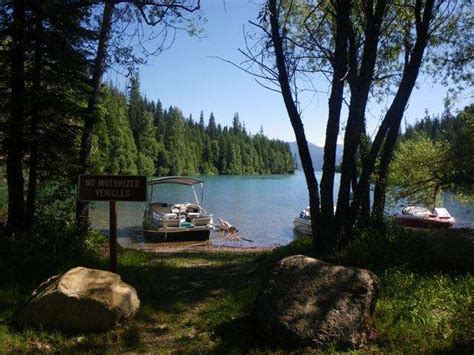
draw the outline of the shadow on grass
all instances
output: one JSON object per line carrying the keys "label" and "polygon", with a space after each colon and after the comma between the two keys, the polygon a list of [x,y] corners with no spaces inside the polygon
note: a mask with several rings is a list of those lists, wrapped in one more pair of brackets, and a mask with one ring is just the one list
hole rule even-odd
{"label": "shadow on grass", "polygon": [[[217,255],[189,255],[183,254],[174,256],[170,255],[161,255],[156,259],[144,265],[124,265],[120,267],[119,272],[123,280],[136,288],[142,302],[156,310],[163,311],[176,311],[176,307],[184,308],[203,301],[222,290],[232,292],[239,289],[243,280],[250,278],[259,278],[259,263],[253,263],[252,257],[243,261],[229,255],[221,255],[222,259]],[[179,263],[183,265],[173,265],[172,260],[183,259]],[[218,265],[211,264],[217,260],[221,261],[227,259],[227,260]]]}
{"label": "shadow on grass", "polygon": [[[234,351],[245,352],[251,349],[274,349],[274,345],[262,339],[252,317],[254,304],[262,283],[268,276],[277,261],[288,255],[302,254],[313,255],[309,238],[302,238],[289,245],[269,252],[241,254],[233,253],[186,252],[153,254],[132,250],[121,250],[118,271],[124,281],[135,287],[141,301],[141,309],[136,318],[128,324],[103,334],[87,334],[83,341],[74,341],[82,334],[67,335],[64,342],[56,341],[58,349],[101,352],[111,348],[121,351],[142,349],[150,350],[150,344],[158,344],[160,339],[170,337],[175,338],[168,343],[172,349],[191,352],[198,347],[199,338],[195,338],[191,331],[211,333],[206,340],[213,341],[207,348],[221,352]],[[85,259],[67,267],[83,266],[107,269],[105,260]],[[35,284],[29,284],[18,289],[17,308],[27,299]],[[10,321],[10,332],[20,337],[25,337],[25,330],[13,328]],[[52,335],[45,331],[41,337],[52,340]],[[156,326],[162,323],[169,328],[166,332]],[[183,338],[180,344],[179,336]]]}
{"label": "shadow on grass", "polygon": [[[431,270],[419,257],[424,247],[423,240],[412,234],[400,231],[387,237],[373,232],[361,236],[341,252],[330,258],[315,254],[309,238],[302,238],[285,247],[259,253],[197,252],[160,253],[155,254],[125,249],[120,252],[118,272],[124,281],[135,287],[141,302],[141,308],[136,318],[111,331],[99,334],[60,335],[59,340],[52,331],[32,333],[27,330],[12,329],[8,320],[12,309],[18,307],[29,295],[36,284],[11,281],[6,287],[17,287],[14,295],[0,293],[0,340],[3,326],[7,326],[7,337],[18,337],[19,342],[30,343],[39,339],[54,344],[54,350],[69,352],[116,352],[131,351],[158,352],[163,351],[183,353],[203,352],[234,353],[245,353],[250,351],[275,352],[287,350],[261,338],[260,332],[252,315],[256,298],[263,282],[267,279],[277,261],[289,255],[301,254],[318,257],[329,262],[372,269],[380,276],[395,266],[403,265],[404,270]],[[106,259],[85,259],[74,266],[69,263],[68,267],[82,266],[107,269]],[[455,351],[466,344],[461,343],[445,351]],[[36,350],[20,346],[19,351],[27,352]],[[396,290],[399,280],[394,279],[392,288]],[[394,299],[397,292],[386,296]],[[13,303],[6,299],[16,298]]]}
{"label": "shadow on grass", "polygon": [[216,353],[226,353],[231,351],[235,353],[247,353],[251,349],[260,349],[262,352],[283,350],[282,348],[270,343],[269,341],[262,337],[258,328],[255,317],[251,314],[224,322],[216,328],[215,334],[221,339],[219,346],[215,350]]}
{"label": "shadow on grass", "polygon": [[[124,326],[103,334],[87,336],[87,341],[81,343],[69,344],[61,349],[69,351],[101,351],[110,348],[120,351],[134,350],[155,351],[165,350],[163,346],[169,347],[167,351],[193,352],[200,348],[204,351],[232,351],[245,352],[256,347],[270,347],[254,335],[258,332],[250,315],[263,278],[270,272],[273,266],[273,259],[264,254],[206,253],[185,253],[145,255],[139,252],[129,250],[124,252],[118,272],[124,281],[136,287],[141,303],[141,309],[134,320]],[[203,341],[200,334],[208,334]]]}

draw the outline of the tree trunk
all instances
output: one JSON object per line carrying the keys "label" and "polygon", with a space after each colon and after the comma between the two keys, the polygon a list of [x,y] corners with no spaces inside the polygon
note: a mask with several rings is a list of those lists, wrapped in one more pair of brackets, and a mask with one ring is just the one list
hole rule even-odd
{"label": "tree trunk", "polygon": [[340,118],[343,96],[345,79],[347,72],[347,59],[348,33],[347,24],[350,19],[350,14],[351,4],[344,1],[337,1],[335,6],[336,16],[336,32],[335,51],[332,65],[334,70],[329,101],[329,110],[324,150],[323,173],[321,181],[321,237],[329,240],[333,238],[334,226],[334,195],[333,191],[334,187],[337,141],[339,133]]}
{"label": "tree trunk", "polygon": [[365,124],[365,112],[368,99],[368,95],[372,84],[377,55],[377,49],[379,41],[381,25],[385,14],[386,0],[378,0],[375,6],[366,6],[364,10],[367,23],[365,31],[365,38],[363,48],[363,53],[359,70],[358,61],[356,53],[357,49],[357,45],[353,28],[350,32],[350,41],[349,62],[350,66],[349,79],[351,91],[351,98],[347,123],[344,139],[344,147],[343,158],[341,166],[341,177],[336,212],[336,237],[341,240],[343,231],[349,240],[352,229],[350,210],[351,182],[357,151],[360,141],[361,134]]}
{"label": "tree trunk", "polygon": [[342,241],[342,236],[348,217],[350,204],[351,190],[351,183],[353,176],[355,167],[356,154],[360,139],[368,94],[368,89],[365,96],[363,92],[355,90],[351,90],[352,93],[346,130],[344,141],[344,147],[343,158],[341,166],[341,172],[340,185],[336,210],[336,235],[340,244]]}
{"label": "tree trunk", "polygon": [[403,113],[401,116],[388,132],[382,153],[377,179],[374,190],[373,215],[374,220],[379,223],[383,222],[384,214],[387,181],[389,170],[389,166],[392,159],[398,136],[403,115]]}
{"label": "tree trunk", "polygon": [[[417,2],[417,6],[415,9],[417,22],[416,26],[417,36],[409,60],[405,66],[399,87],[391,105],[384,118],[373,142],[367,159],[364,165],[351,209],[352,220],[349,222],[353,224],[362,200],[363,192],[369,188],[370,178],[373,171],[378,154],[385,139],[384,152],[382,158],[385,162],[386,166],[383,171],[379,169],[379,176],[386,177],[387,173],[388,165],[392,157],[403,114],[416,82],[423,58],[424,51],[429,40],[429,27],[433,17],[433,10],[434,0],[427,0],[424,7],[423,16],[421,16],[421,3]],[[377,210],[376,214],[380,214],[379,200],[376,205]],[[390,142],[388,136],[392,130]],[[380,199],[381,190],[377,198]]]}
{"label": "tree trunk", "polygon": [[13,21],[11,35],[12,42],[11,55],[11,91],[10,116],[8,124],[7,151],[7,163],[8,205],[8,220],[7,225],[9,230],[14,233],[19,232],[24,228],[24,187],[23,170],[24,136],[25,110],[24,104],[25,100],[25,71],[24,67],[25,59],[25,5],[24,0],[15,0],[13,3]]}
{"label": "tree trunk", "polygon": [[[80,164],[81,174],[86,174],[90,172],[90,162],[92,142],[92,136],[94,127],[97,121],[98,111],[98,104],[100,96],[102,78],[104,74],[108,43],[111,29],[113,12],[115,4],[115,0],[107,0],[105,2],[99,37],[98,47],[94,64],[92,79],[92,90],[89,97],[85,115],[84,124],[81,140],[79,163]],[[89,210],[89,206],[88,202],[76,200],[76,221],[79,223],[88,223]]]}
{"label": "tree trunk", "polygon": [[[361,210],[360,217],[364,223],[368,222],[370,218],[370,190],[368,186],[362,193],[361,206]],[[369,148],[369,139],[366,131],[366,127],[364,127],[362,139],[363,139],[360,146],[360,152],[361,166],[363,166],[368,158]],[[353,187],[353,191],[357,190],[358,181],[357,180],[355,186]]]}
{"label": "tree trunk", "polygon": [[278,78],[285,105],[295,134],[302,165],[306,180],[309,196],[311,215],[311,222],[313,239],[315,247],[322,251],[328,251],[328,241],[320,237],[319,229],[320,223],[320,203],[317,179],[316,179],[312,162],[301,118],[292,95],[285,59],[282,40],[280,33],[276,0],[269,0],[269,7],[271,31],[273,46],[275,51],[276,63],[278,71]]}
{"label": "tree trunk", "polygon": [[30,99],[32,103],[30,129],[29,164],[28,189],[26,202],[25,215],[25,227],[27,231],[31,231],[34,224],[36,208],[36,198],[38,173],[38,143],[39,139],[38,134],[38,128],[40,120],[40,107],[41,77],[42,58],[41,43],[43,35],[42,32],[42,12],[41,5],[39,2],[35,4],[35,45],[34,62],[33,75],[32,94],[36,95]]}

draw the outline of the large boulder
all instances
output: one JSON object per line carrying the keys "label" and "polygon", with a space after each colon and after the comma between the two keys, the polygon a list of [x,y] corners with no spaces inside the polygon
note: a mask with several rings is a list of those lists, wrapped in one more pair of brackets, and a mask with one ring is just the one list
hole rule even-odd
{"label": "large boulder", "polygon": [[119,275],[111,272],[81,267],[76,267],[61,275],[53,276],[39,286],[33,293],[31,298],[25,307],[19,313],[19,322],[24,325],[39,326],[67,331],[101,331],[111,329],[119,322],[133,317],[139,309],[140,302],[135,289],[122,281]]}
{"label": "large boulder", "polygon": [[265,336],[292,346],[315,347],[331,344],[344,347],[357,347],[363,344],[369,334],[369,322],[373,314],[379,289],[377,276],[370,271],[362,269],[332,265],[316,259],[301,255],[286,257],[278,262],[269,281],[257,299],[256,314],[259,326]]}
{"label": "large boulder", "polygon": [[425,262],[431,267],[454,271],[465,271],[474,272],[474,230],[465,228],[463,229],[454,229],[440,230],[426,236],[426,249],[424,253]]}

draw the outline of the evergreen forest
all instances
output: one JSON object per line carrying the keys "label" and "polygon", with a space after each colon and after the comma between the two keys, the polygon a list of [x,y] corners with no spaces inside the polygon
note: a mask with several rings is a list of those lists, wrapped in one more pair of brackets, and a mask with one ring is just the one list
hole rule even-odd
{"label": "evergreen forest", "polygon": [[193,120],[192,115],[186,118],[178,107],[163,108],[161,101],[149,101],[140,94],[139,78],[133,77],[126,95],[110,84],[104,86],[100,104],[100,118],[93,136],[91,164],[93,172],[103,174],[137,174],[162,176],[171,175],[198,175],[237,174],[241,175],[264,174],[287,174],[295,172],[295,164],[288,143],[267,138],[261,129],[259,133],[253,135],[247,131],[245,124],[241,122],[238,113],[235,113],[231,128],[217,123],[213,113],[206,121],[202,111],[198,121]]}

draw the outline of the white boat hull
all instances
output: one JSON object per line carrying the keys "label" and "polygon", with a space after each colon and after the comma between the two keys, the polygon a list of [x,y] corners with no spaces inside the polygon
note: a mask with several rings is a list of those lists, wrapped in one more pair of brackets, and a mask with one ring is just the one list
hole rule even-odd
{"label": "white boat hull", "polygon": [[304,218],[296,217],[293,222],[294,226],[295,229],[302,234],[309,235],[313,234],[312,233],[311,224],[311,220],[307,219],[302,219]]}

